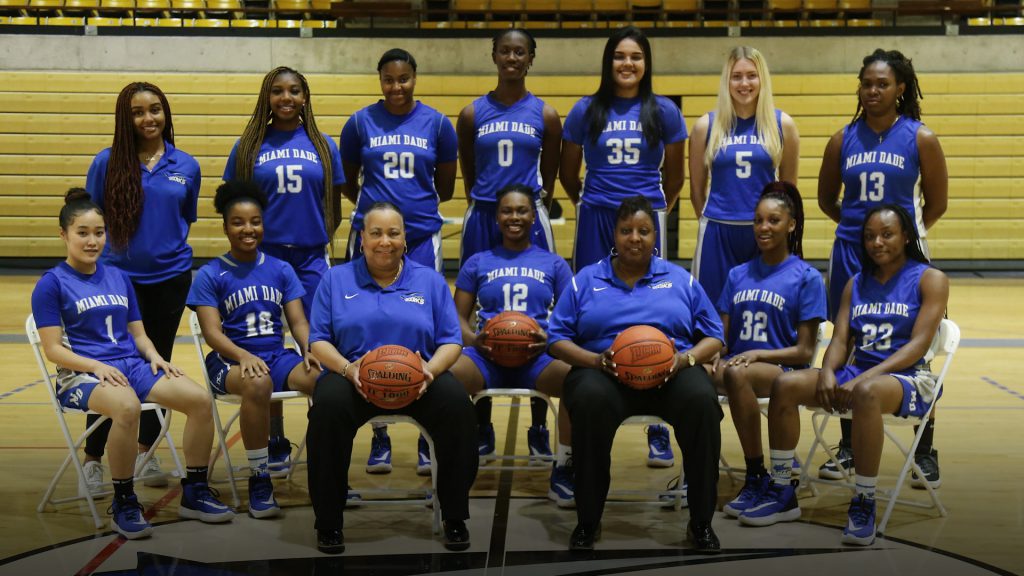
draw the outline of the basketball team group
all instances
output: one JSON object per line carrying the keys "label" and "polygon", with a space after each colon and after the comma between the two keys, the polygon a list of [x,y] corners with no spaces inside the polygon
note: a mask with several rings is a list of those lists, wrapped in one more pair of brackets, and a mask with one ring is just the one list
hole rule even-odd
{"label": "basketball team group", "polygon": [[[402,48],[386,51],[377,65],[383,99],[349,116],[336,142],[317,128],[308,82],[297,70],[281,67],[266,74],[251,119],[231,152],[213,204],[222,218],[227,251],[194,272],[188,233],[197,216],[201,176],[198,161],[175,147],[171,108],[160,88],[143,82],[126,85],[116,102],[113,144],[94,158],[84,187],[69,190],[58,220],[68,257],[40,278],[32,295],[32,312],[45,356],[58,366],[57,396],[64,407],[110,418],[86,442],[79,491],[98,496],[113,487],[111,527],[129,540],[152,534],[133,484],[166,485],[158,460],[145,455],[161,431],[157,416],[139,406],[149,401],[186,415],[180,516],[210,523],[231,522],[234,512],[207,483],[214,430],[210,392],[241,397],[240,432],[249,466],[248,515],[268,519],[281,514],[270,474],[293,465],[280,404],[270,400],[274,391],[296,390],[312,398],[307,420],[308,481],[319,551],[344,552],[344,507],[356,496],[348,484],[355,432],[374,416],[410,415],[427,433],[418,440],[418,473],[435,475],[445,548],[468,549],[469,494],[480,464],[497,458],[489,397],[474,404],[470,396],[492,388],[529,388],[560,399],[554,450],[545,424],[548,403],[534,397],[527,439],[531,456],[552,462],[549,498],[578,512],[568,548],[588,551],[600,540],[615,431],[631,415],[654,415],[668,424],[648,427],[649,466],[672,467],[671,430],[681,451],[689,513],[685,537],[694,549],[713,554],[722,547],[714,531],[723,411],[718,395],[725,395],[745,458],[745,484],[722,510],[745,525],[766,526],[799,518],[795,451],[800,436],[800,405],[850,414],[841,445],[817,474],[857,482],[842,543],[868,546],[876,538],[875,494],[883,440],[882,415],[922,416],[936,399],[936,382],[925,356],[947,307],[949,279],[929,264],[925,233],[947,209],[947,171],[939,140],[920,120],[921,91],[911,61],[898,51],[878,50],[862,59],[854,115],[828,140],[818,178],[817,205],[837,226],[826,283],[801,256],[806,208],[797,187],[800,136],[792,117],[775,108],[767,64],[756,48],[735,47],[723,67],[717,104],[688,130],[678,104],[652,91],[653,54],[642,31],[629,26],[615,31],[604,46],[599,89],[578,101],[565,117],[526,89],[537,43],[526,30],[503,30],[492,41],[498,86],[462,109],[455,127],[443,114],[414,98],[417,61]],[[665,259],[666,215],[679,198],[687,170],[699,235],[691,273]],[[453,198],[458,161],[468,197],[454,297],[443,275],[439,203]],[[204,378],[190,379],[169,360],[185,307],[195,314],[207,347]],[[557,178],[575,208],[574,269],[555,251],[549,215]],[[931,420],[917,449],[914,483],[937,487],[940,480]],[[367,473],[390,473],[392,448],[386,425],[374,424]],[[343,196],[354,205],[345,262],[331,267],[328,248],[341,221]],[[820,368],[812,368],[825,320],[834,328]],[[768,399],[768,459],[762,446],[760,399]]]}

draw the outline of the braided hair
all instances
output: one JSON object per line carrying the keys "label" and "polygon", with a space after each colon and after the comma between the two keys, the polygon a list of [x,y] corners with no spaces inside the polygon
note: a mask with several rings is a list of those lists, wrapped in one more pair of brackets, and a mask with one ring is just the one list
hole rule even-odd
{"label": "braided hair", "polygon": [[133,82],[124,87],[116,99],[114,136],[106,176],[104,192],[104,209],[107,215],[105,222],[113,247],[123,250],[136,232],[140,222],[144,198],[137,146],[137,136],[130,103],[137,93],[149,92],[157,96],[163,109],[165,121],[162,136],[165,141],[174,144],[174,135],[171,111],[166,96],[157,86],[147,82]]}
{"label": "braided hair", "polygon": [[804,228],[804,211],[801,196],[795,184],[783,181],[775,181],[765,186],[757,204],[766,200],[774,200],[783,204],[796,223],[794,230],[787,236],[787,243],[789,252],[803,259],[802,240]]}
{"label": "braided hair", "polygon": [[[893,72],[897,83],[906,85],[902,95],[896,101],[897,113],[919,121],[921,116],[920,100],[923,100],[923,95],[920,89],[919,82],[912,64],[912,60],[897,50],[886,51],[881,49],[877,49],[872,53],[864,58],[862,67],[858,75],[859,80],[863,81],[864,73],[869,66],[877,62],[882,62],[888,65]],[[854,123],[862,117],[864,113],[861,101],[858,95],[857,108],[852,123]]]}
{"label": "braided hair", "polygon": [[912,216],[903,206],[893,203],[874,206],[867,212],[861,229],[859,254],[862,268],[861,281],[874,275],[879,267],[870,256],[864,246],[864,240],[867,224],[876,213],[887,211],[896,215],[907,241],[905,248],[905,253],[908,260],[913,260],[921,263],[928,264],[930,259],[923,252],[920,234]]}

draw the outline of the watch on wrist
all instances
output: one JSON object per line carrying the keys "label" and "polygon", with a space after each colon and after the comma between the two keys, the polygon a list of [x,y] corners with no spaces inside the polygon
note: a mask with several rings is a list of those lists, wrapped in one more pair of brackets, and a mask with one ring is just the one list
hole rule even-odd
{"label": "watch on wrist", "polygon": [[687,351],[686,356],[689,367],[692,367],[696,365],[696,360],[692,353],[688,352]]}

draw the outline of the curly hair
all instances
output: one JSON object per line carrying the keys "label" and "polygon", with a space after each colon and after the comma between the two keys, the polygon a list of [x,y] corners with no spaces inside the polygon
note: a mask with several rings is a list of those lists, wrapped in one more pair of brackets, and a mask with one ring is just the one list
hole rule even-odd
{"label": "curly hair", "polygon": [[[924,98],[911,60],[899,51],[877,49],[872,53],[864,58],[862,67],[858,75],[859,80],[863,81],[864,73],[869,66],[877,62],[882,62],[886,64],[892,69],[897,83],[904,84],[905,88],[903,95],[898,98],[896,103],[898,114],[909,117],[915,120],[920,120],[921,116],[920,100]],[[851,124],[860,119],[864,113],[862,104],[858,95],[857,109]]]}

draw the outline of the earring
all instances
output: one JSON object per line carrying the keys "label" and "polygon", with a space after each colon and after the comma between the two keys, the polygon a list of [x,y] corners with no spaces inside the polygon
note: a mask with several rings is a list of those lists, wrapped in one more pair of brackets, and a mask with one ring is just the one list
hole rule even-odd
{"label": "earring", "polygon": [[656,257],[660,257],[660,252],[658,247],[654,245],[653,250],[653,255]]}

